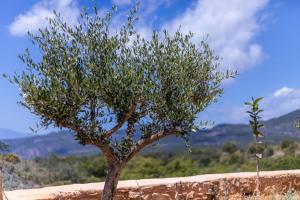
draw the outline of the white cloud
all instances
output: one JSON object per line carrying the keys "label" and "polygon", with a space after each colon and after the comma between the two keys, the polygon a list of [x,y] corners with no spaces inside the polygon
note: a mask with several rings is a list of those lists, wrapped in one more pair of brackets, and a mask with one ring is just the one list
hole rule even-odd
{"label": "white cloud", "polygon": [[[262,45],[253,42],[254,38],[258,34],[261,27],[260,18],[260,14],[268,4],[269,0],[253,0],[249,1],[239,0],[198,0],[193,2],[191,6],[175,19],[163,24],[162,27],[173,33],[181,24],[182,31],[187,32],[191,30],[196,33],[195,40],[197,42],[201,40],[209,33],[209,42],[211,46],[222,59],[222,67],[234,69],[241,71],[260,62],[263,57]],[[24,36],[28,31],[35,32],[46,24],[45,17],[53,17],[52,11],[56,10],[61,13],[64,19],[71,25],[76,24],[80,11],[77,5],[77,1],[67,0],[42,0],[37,3],[27,12],[17,16],[9,28],[11,34],[15,36]],[[143,37],[149,38],[152,33],[152,28],[157,27],[157,23],[159,16],[154,12],[161,7],[167,7],[174,3],[172,0],[146,0],[141,2],[139,16],[140,19],[136,27]],[[124,18],[128,12],[121,12],[114,18],[113,23],[114,27],[120,27],[124,21]],[[128,0],[112,0],[116,5],[127,5],[134,1]]]}
{"label": "white cloud", "polygon": [[[196,33],[195,37],[196,41],[199,41],[209,34],[209,41],[214,50],[222,57],[223,66],[227,68],[237,69],[241,71],[260,62],[263,56],[262,46],[252,41],[259,31],[260,27],[258,14],[265,8],[270,0],[253,0],[249,1],[239,0],[230,0],[226,1],[218,0],[198,0],[180,16],[162,26],[173,33],[181,24],[182,30],[186,32],[190,30]],[[53,17],[53,10],[57,10],[70,25],[76,24],[80,11],[74,0],[41,0],[33,6],[30,10],[23,14],[17,16],[9,28],[11,34],[15,36],[24,36],[28,31],[35,32],[46,24],[45,18],[49,18]],[[161,6],[168,7],[173,2],[170,0],[146,0],[141,2],[140,21],[138,25],[138,29],[144,37],[149,37],[151,34],[151,28],[155,22],[156,17],[154,12]],[[127,5],[131,3],[131,0],[112,0],[117,5]]]}
{"label": "white cloud", "polygon": [[288,95],[292,93],[293,91],[294,93],[294,89],[286,87],[282,87],[282,88],[278,90],[274,93],[274,97],[283,97]]}
{"label": "white cloud", "polygon": [[75,0],[42,0],[37,3],[33,5],[31,9],[25,13],[17,16],[12,23],[9,28],[10,33],[15,36],[22,36],[26,35],[28,31],[35,33],[40,28],[44,27],[47,23],[45,18],[50,18],[54,17],[53,10],[55,10],[60,13],[64,20],[65,20],[71,25],[76,25],[77,21],[80,14],[80,11]]}
{"label": "white cloud", "polygon": [[267,120],[268,119],[280,116],[288,113],[300,108],[300,88],[297,89],[285,87],[282,87],[282,88],[276,91],[272,95],[268,97],[263,101],[263,105],[265,112],[264,116]]}
{"label": "white cloud", "polygon": [[253,0],[249,1],[241,0],[198,0],[180,16],[174,20],[164,25],[164,28],[173,32],[180,26],[182,31],[186,32],[190,31],[194,32],[196,41],[201,41],[208,33],[209,37],[209,42],[211,46],[222,59],[223,65],[226,68],[237,69],[241,71],[260,62],[263,57],[263,53],[261,45],[253,42],[253,40],[260,30],[260,19],[259,14],[265,9],[269,2],[269,0]]}
{"label": "white cloud", "polygon": [[[159,27],[157,27],[157,24],[159,20],[160,16],[155,13],[158,9],[170,7],[174,1],[172,0],[142,0],[144,1],[140,1],[140,3],[138,11],[138,19],[137,23],[135,27],[138,33],[143,37],[147,39],[151,38],[151,36],[153,32],[153,27],[156,27],[159,31]],[[122,26],[125,25],[129,10],[127,10],[126,9],[119,12],[113,17],[112,24],[112,29],[115,31]],[[120,6],[130,4],[130,0],[120,0],[122,1],[117,0],[113,0],[113,3]],[[135,2],[136,1],[131,1],[131,2]]]}
{"label": "white cloud", "polygon": [[131,4],[131,0],[112,0],[113,4],[118,6],[127,5]]}
{"label": "white cloud", "polygon": [[[146,15],[150,15],[154,13],[159,7],[168,7],[174,2],[171,0],[144,0],[143,2],[142,0],[141,9],[142,13],[140,14]],[[151,16],[152,18],[154,17],[152,16]]]}
{"label": "white cloud", "polygon": [[[264,111],[262,115],[263,119],[266,120],[273,118],[279,117],[286,114],[296,110],[300,108],[300,88],[294,89],[296,88],[282,87],[271,94],[265,97],[261,102],[261,107]],[[218,123],[247,123],[249,118],[245,111],[249,109],[242,101],[239,105],[235,104],[236,105],[215,105],[211,107],[206,110],[205,117],[209,117],[209,119],[213,119]]]}

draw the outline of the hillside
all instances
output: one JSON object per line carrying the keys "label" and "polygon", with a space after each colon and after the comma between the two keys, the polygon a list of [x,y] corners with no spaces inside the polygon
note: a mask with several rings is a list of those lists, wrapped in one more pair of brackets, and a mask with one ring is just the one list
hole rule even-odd
{"label": "hillside", "polygon": [[[47,135],[37,136],[16,139],[4,140],[10,147],[11,152],[15,153],[26,159],[36,157],[44,157],[53,154],[61,156],[74,155],[91,155],[99,152],[96,148],[89,146],[82,146],[75,141],[71,132],[63,131],[59,132],[51,133]],[[251,134],[249,126],[245,124],[222,124],[216,126],[212,129],[201,131],[190,136],[190,141],[193,147],[210,146],[219,146],[228,141],[235,141],[241,147],[245,146],[254,139]],[[300,130],[295,128],[295,122],[300,116],[300,110],[295,111],[280,117],[268,120],[264,122],[265,126],[264,131],[266,137],[263,138],[264,142],[277,143],[284,139],[288,138],[296,140],[300,140]],[[184,142],[182,142],[180,138],[172,137],[162,139],[152,152],[162,151],[162,150],[171,152],[184,150],[185,146]]]}
{"label": "hillside", "polygon": [[97,149],[93,147],[80,145],[77,141],[75,141],[73,136],[71,132],[63,131],[59,132],[55,132],[45,135],[41,135],[23,138],[8,140],[4,140],[5,143],[9,145],[10,152],[15,153],[25,159],[37,157],[44,157],[49,155],[54,154],[61,156],[74,155],[86,155],[95,154],[97,151]]}

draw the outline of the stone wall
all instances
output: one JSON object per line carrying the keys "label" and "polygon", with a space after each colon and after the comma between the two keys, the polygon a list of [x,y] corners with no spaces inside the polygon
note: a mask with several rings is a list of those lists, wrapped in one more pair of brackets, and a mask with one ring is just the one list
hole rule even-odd
{"label": "stone wall", "polygon": [[[213,174],[188,177],[181,177],[161,179],[152,179],[136,180],[120,181],[118,185],[117,196],[116,200],[175,200],[176,198],[180,200],[233,200],[244,200],[244,196],[249,196],[253,195],[255,189],[256,173],[233,173],[231,174]],[[79,184],[59,186],[48,187],[36,189],[9,191],[6,192],[8,199],[29,200],[37,199],[42,200],[99,200],[104,183],[91,183],[89,184]],[[279,194],[284,194],[290,189],[300,191],[300,170],[293,170],[289,171],[261,172],[261,184],[260,191],[262,195]],[[273,198],[265,198],[270,200]]]}
{"label": "stone wall", "polygon": [[[172,200],[176,199],[176,195],[180,200],[213,200],[222,199],[233,200],[244,199],[245,196],[252,196],[256,187],[255,182],[256,178],[253,176],[251,177],[244,177],[222,178],[208,181],[198,182],[179,182],[167,184],[161,184],[136,187],[130,187],[118,188],[117,195],[117,200],[122,200],[126,199],[131,200]],[[284,194],[290,189],[300,191],[300,174],[284,174],[286,175],[264,176],[261,179],[261,185],[260,190],[263,195],[270,195],[275,193]],[[80,191],[73,193],[57,195],[54,199],[58,200],[67,199],[82,199],[99,200],[100,192],[96,190],[91,190],[89,191]]]}

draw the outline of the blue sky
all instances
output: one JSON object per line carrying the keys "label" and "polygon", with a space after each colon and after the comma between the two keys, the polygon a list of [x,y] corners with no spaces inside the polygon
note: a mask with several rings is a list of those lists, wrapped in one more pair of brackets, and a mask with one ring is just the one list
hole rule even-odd
{"label": "blue sky", "polygon": [[[265,97],[262,104],[265,110],[265,119],[276,117],[300,108],[300,28],[299,24],[300,18],[300,0],[253,0],[249,1],[239,0],[141,0],[140,13],[140,20],[137,25],[138,30],[144,37],[148,38],[153,28],[159,31],[166,29],[173,33],[180,25],[182,31],[186,32],[190,30],[195,33],[194,42],[198,42],[208,34],[210,45],[219,56],[223,58],[221,68],[229,68],[238,70],[239,76],[234,80],[224,84],[225,93],[216,104],[212,105],[204,112],[199,115],[200,119],[212,120],[218,123],[239,123],[246,122],[247,118],[244,113],[245,108],[242,103],[249,100],[251,96],[261,96]],[[0,73],[12,74],[24,70],[24,65],[18,60],[17,55],[23,52],[26,47],[33,48],[27,38],[26,34],[27,30],[35,33],[38,28],[45,26],[45,17],[51,17],[53,9],[58,10],[70,24],[76,24],[80,9],[91,4],[91,0],[4,0],[1,7],[0,18]],[[29,132],[28,127],[35,125],[37,118],[17,104],[19,97],[17,88],[1,78],[0,82],[1,98],[0,108],[1,112],[0,119],[0,128],[5,128],[23,132]],[[120,26],[127,11],[133,3],[131,0],[116,0],[110,1],[98,0],[97,3],[100,9],[104,13],[115,3],[118,7],[118,12],[113,21],[114,26]]]}

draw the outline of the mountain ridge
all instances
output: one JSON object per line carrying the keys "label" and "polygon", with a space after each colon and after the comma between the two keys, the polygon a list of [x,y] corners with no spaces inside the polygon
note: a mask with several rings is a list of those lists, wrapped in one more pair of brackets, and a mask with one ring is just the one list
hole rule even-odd
{"label": "mountain ridge", "polygon": [[25,133],[12,130],[3,128],[0,128],[0,140],[13,139],[23,138],[33,136],[33,134]]}
{"label": "mountain ridge", "polygon": [[[66,156],[73,155],[78,156],[95,154],[100,152],[97,148],[88,145],[84,146],[80,145],[77,140],[75,142],[73,132],[65,131],[58,132],[53,132],[46,135],[40,135],[22,138],[4,140],[10,147],[10,151],[21,156],[22,158],[29,159],[36,157],[45,157],[54,154],[61,156]],[[220,124],[210,129],[200,131],[189,136],[191,146],[196,148],[206,146],[220,146],[229,141],[235,141],[239,146],[244,147],[254,140],[249,125],[245,124]],[[300,142],[300,131],[295,126],[295,122],[300,118],[300,109],[282,116],[264,121],[265,127],[263,131],[265,134],[263,141],[267,143],[278,143],[284,139],[289,138]],[[182,151],[185,147],[184,142],[180,141],[180,138],[172,137],[168,137],[160,140],[158,147],[151,148],[151,152],[160,151],[174,152],[175,151]],[[144,152],[150,152],[150,147],[149,146]]]}

